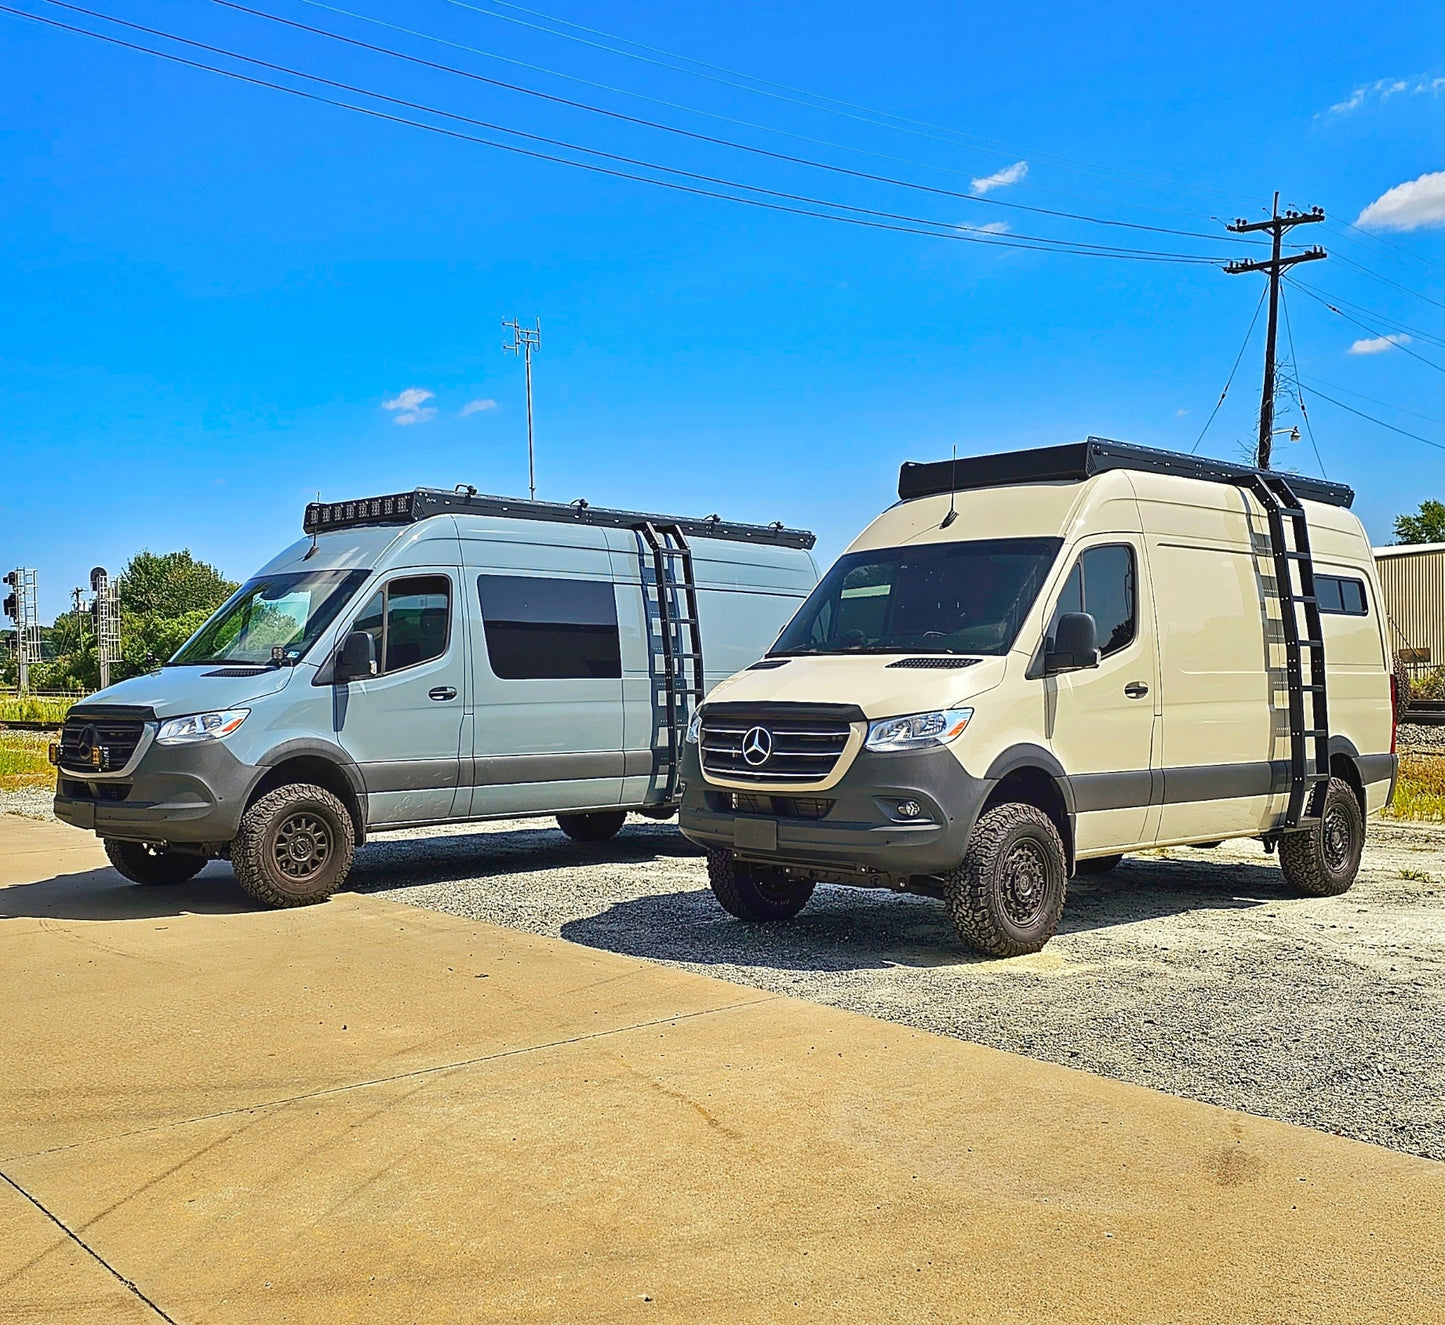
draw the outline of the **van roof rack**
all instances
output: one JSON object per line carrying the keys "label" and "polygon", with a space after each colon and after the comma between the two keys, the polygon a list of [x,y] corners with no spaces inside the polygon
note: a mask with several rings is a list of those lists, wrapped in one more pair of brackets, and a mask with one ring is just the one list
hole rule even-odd
{"label": "van roof rack", "polygon": [[781,523],[758,525],[724,521],[715,516],[699,519],[632,512],[592,506],[582,500],[569,504],[489,496],[463,487],[453,491],[420,487],[409,492],[345,501],[308,503],[302,526],[307,536],[344,528],[412,523],[440,514],[467,514],[560,523],[635,529],[647,524],[680,528],[688,537],[705,537],[810,550],[817,540],[812,532],[784,527]]}
{"label": "van roof rack", "polygon": [[[1243,465],[1090,436],[1083,442],[931,463],[906,463],[901,467],[898,491],[902,501],[963,490],[1036,482],[1082,480],[1110,470],[1133,470],[1235,484],[1256,474],[1278,473]],[[1290,473],[1284,475],[1298,498],[1348,508],[1353,503],[1354,491],[1346,485]]]}

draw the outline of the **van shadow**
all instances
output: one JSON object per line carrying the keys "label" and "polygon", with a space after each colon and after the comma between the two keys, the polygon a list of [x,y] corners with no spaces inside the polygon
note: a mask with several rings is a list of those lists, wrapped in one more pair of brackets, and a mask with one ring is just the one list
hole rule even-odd
{"label": "van shadow", "polygon": [[365,893],[451,882],[480,880],[603,864],[631,865],[701,856],[703,852],[683,837],[674,825],[629,823],[615,838],[598,844],[575,843],[558,829],[540,822],[536,828],[482,831],[426,837],[384,837],[371,840],[359,849],[345,889]]}
{"label": "van shadow", "polygon": [[[996,960],[970,953],[960,945],[941,900],[879,891],[820,885],[806,909],[794,921],[776,925],[741,922],[723,912],[709,890],[655,894],[618,903],[597,914],[562,924],[560,934],[569,941],[626,955],[701,965],[735,965],[802,973],[841,973],[903,967],[917,969],[972,966]],[[1276,869],[1259,866],[1148,859],[1126,863],[1110,874],[1075,878],[1071,883],[1060,935],[1085,935],[1183,914],[1244,912],[1292,898]]]}
{"label": "van shadow", "polygon": [[23,918],[55,920],[123,920],[173,918],[187,914],[220,915],[253,912],[265,909],[241,889],[226,861],[212,862],[193,879],[178,885],[135,885],[109,866],[0,888],[0,920]]}

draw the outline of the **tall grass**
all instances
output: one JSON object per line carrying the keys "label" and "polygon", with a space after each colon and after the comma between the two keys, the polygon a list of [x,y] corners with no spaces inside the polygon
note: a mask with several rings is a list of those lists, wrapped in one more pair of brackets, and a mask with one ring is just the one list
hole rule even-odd
{"label": "tall grass", "polygon": [[1391,818],[1445,822],[1445,755],[1435,756],[1405,753],[1401,757],[1400,769],[1392,804],[1384,813]]}
{"label": "tall grass", "polygon": [[0,721],[51,722],[58,726],[62,723],[70,708],[83,696],[59,697],[0,695]]}
{"label": "tall grass", "polygon": [[26,788],[42,788],[54,785],[55,774],[47,759],[48,736],[43,733],[0,731],[0,790],[16,790]]}

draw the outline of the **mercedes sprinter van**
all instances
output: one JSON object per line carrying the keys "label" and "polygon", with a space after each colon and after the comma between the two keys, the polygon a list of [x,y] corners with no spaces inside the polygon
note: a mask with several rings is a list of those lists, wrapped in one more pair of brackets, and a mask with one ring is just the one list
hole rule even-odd
{"label": "mercedes sprinter van", "polygon": [[1299,891],[1320,896],[1346,891],[1359,867],[1367,815],[1388,804],[1396,771],[1391,669],[1377,577],[1368,541],[1345,486],[1091,438],[1078,444],[902,468],[898,503],[874,520],[822,580],[765,657],[715,689],[688,727],[681,829],[707,850],[711,887],[726,910],[753,921],[795,916],[819,881],[889,888],[943,898],[961,941],[984,954],[1015,955],[1040,949],[1058,929],[1069,876],[1114,868],[1128,851],[1258,836]]}
{"label": "mercedes sprinter van", "polygon": [[578,841],[602,841],[619,831],[629,810],[661,818],[676,812],[682,738],[705,689],[760,656],[817,582],[810,532],[787,529],[498,498],[420,488],[411,493],[307,507],[303,537],[245,583],[158,672],[114,685],[73,707],[51,755],[58,768],[55,815],[102,838],[114,867],[137,883],[182,882],[214,857],[229,857],[242,886],[265,903],[284,907],[322,900],[345,881],[355,846],[373,829],[546,814]]}

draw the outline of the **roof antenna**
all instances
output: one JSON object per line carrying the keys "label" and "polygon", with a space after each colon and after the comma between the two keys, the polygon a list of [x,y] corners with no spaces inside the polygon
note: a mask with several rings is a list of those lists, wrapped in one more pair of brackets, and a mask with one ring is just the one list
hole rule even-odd
{"label": "roof antenna", "polygon": [[[303,561],[309,559],[318,551],[317,536],[317,531],[314,526],[311,532],[312,544],[310,548],[303,556]],[[321,501],[321,492],[317,489],[317,504],[319,505]]]}
{"label": "roof antenna", "polygon": [[947,513],[939,526],[940,530],[948,528],[957,518],[955,503],[956,473],[956,454],[957,448],[955,443],[952,449],[953,453],[950,474],[950,505]]}

